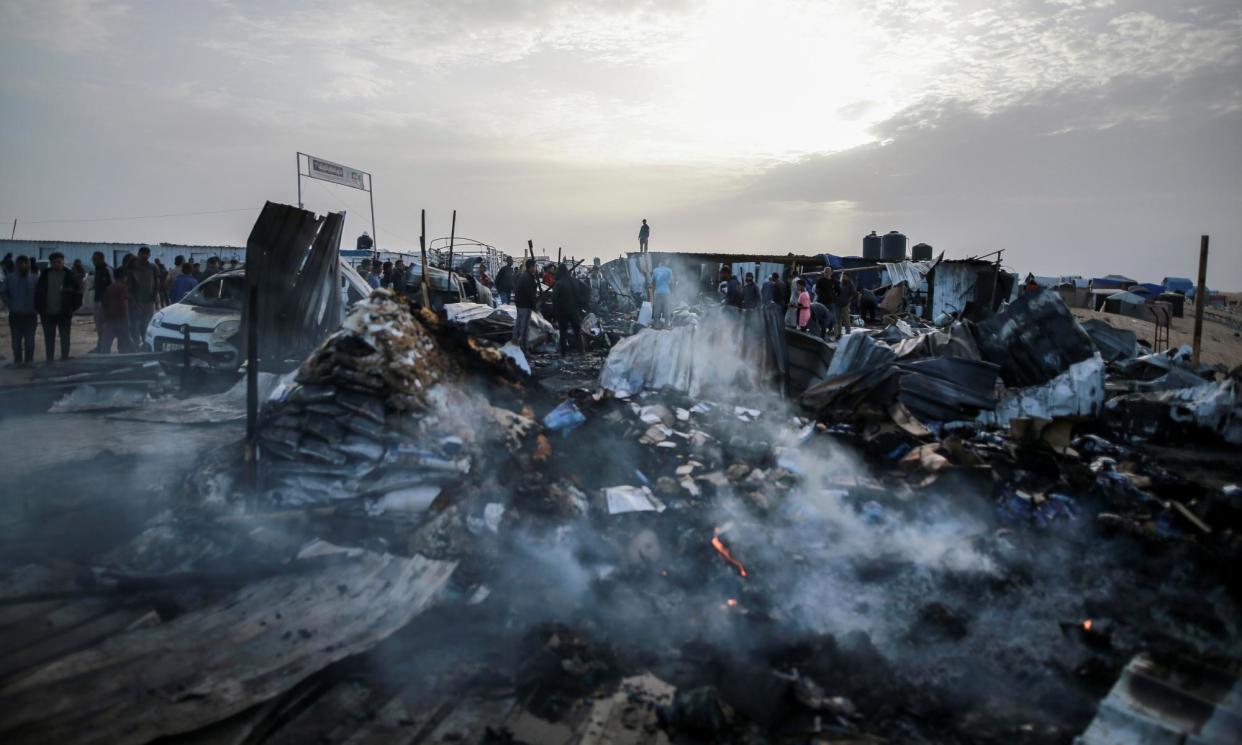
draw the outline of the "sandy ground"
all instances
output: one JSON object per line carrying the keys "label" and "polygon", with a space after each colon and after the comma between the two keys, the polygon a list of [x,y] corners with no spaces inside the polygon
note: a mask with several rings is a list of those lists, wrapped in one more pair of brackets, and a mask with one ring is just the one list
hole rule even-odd
{"label": "sandy ground", "polygon": [[[1242,332],[1222,323],[1205,318],[1203,326],[1201,361],[1208,364],[1222,364],[1230,369],[1242,363]],[[1131,317],[1077,308],[1071,310],[1080,321],[1092,318],[1101,319],[1116,328],[1134,331],[1140,340],[1145,340],[1150,344],[1154,339],[1154,324]],[[1194,319],[1189,315],[1182,318],[1173,318],[1170,336],[1171,345],[1175,347],[1192,344],[1193,339]]]}

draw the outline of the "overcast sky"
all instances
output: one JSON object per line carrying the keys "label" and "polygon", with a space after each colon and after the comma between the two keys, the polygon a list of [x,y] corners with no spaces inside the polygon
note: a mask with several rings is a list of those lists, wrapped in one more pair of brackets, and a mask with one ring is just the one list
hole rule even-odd
{"label": "overcast sky", "polygon": [[[865,232],[897,229],[956,258],[1005,248],[1007,266],[1043,274],[1124,273],[1142,280],[1195,273],[1200,233],[1212,235],[1211,286],[1242,290],[1242,3],[1238,0],[752,0],[697,2],[690,0],[487,0],[328,2],[5,0],[0,9],[0,218],[18,221],[17,237],[242,244],[264,199],[296,203],[295,152],[300,150],[373,172],[379,247],[401,250],[417,248],[419,208],[427,208],[430,236],[448,235],[450,210],[459,209],[459,233],[518,252],[529,237],[544,251],[611,257],[634,248],[640,218],[651,221],[653,250],[859,253]],[[316,211],[348,209],[347,236],[370,226],[365,192],[307,181],[304,203]],[[59,222],[187,213],[215,213],[159,219]]]}

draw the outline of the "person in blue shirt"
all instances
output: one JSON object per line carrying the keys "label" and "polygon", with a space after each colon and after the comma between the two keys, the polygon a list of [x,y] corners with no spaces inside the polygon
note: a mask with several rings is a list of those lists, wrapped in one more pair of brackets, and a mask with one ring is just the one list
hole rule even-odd
{"label": "person in blue shirt", "polygon": [[672,270],[667,266],[668,258],[661,258],[657,267],[652,273],[652,280],[654,291],[652,321],[652,327],[657,328],[662,326],[666,327],[671,325],[671,284],[673,275]]}
{"label": "person in blue shirt", "polygon": [[171,303],[178,303],[191,291],[197,286],[198,282],[193,276],[192,272],[193,268],[191,262],[182,262],[180,274],[173,279],[169,291],[169,298]]}

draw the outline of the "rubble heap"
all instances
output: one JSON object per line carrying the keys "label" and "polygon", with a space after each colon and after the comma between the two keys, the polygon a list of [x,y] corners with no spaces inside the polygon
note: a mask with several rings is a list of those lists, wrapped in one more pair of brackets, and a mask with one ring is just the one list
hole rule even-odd
{"label": "rubble heap", "polygon": [[273,499],[288,504],[329,501],[362,496],[426,505],[446,485],[470,470],[471,427],[463,426],[471,412],[485,411],[487,403],[448,382],[461,372],[440,349],[425,328],[388,291],[379,290],[355,307],[338,331],[329,336],[301,365],[292,384],[280,387],[264,407],[259,436],[266,458],[263,473]]}

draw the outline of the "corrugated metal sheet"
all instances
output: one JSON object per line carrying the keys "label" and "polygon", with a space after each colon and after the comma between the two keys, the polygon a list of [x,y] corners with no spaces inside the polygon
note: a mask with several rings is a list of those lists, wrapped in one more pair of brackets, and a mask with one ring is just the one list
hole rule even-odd
{"label": "corrugated metal sheet", "polygon": [[907,261],[896,263],[884,263],[883,265],[888,274],[890,282],[894,284],[905,282],[912,287],[916,287],[923,279],[936,263],[932,261]]}
{"label": "corrugated metal sheet", "polygon": [[975,299],[979,270],[989,265],[985,263],[965,262],[941,262],[935,269],[931,279],[932,286],[931,291],[932,300],[930,318],[935,319],[943,313],[959,313],[963,311],[967,303]]}

